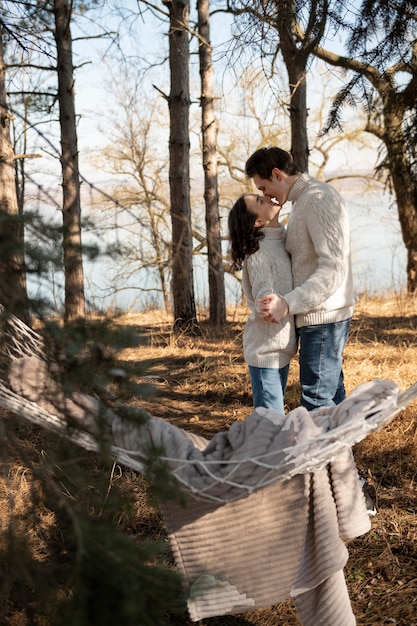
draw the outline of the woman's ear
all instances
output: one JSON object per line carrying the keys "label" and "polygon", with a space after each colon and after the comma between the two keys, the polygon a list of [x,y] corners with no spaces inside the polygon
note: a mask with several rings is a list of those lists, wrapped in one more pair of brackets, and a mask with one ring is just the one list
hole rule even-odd
{"label": "woman's ear", "polygon": [[262,219],[258,218],[256,218],[254,225],[256,228],[260,228],[264,226],[265,224],[265,223]]}

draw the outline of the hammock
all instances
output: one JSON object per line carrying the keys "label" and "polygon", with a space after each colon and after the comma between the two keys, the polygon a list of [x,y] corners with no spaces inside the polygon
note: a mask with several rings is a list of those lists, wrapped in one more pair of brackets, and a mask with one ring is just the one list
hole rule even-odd
{"label": "hammock", "polygon": [[237,500],[280,480],[285,480],[299,474],[307,474],[322,468],[344,451],[363,439],[371,432],[379,430],[385,426],[417,396],[417,382],[403,393],[392,381],[375,380],[358,386],[349,397],[336,407],[326,407],[310,412],[300,406],[284,416],[270,409],[259,407],[244,421],[234,423],[228,431],[217,433],[210,441],[192,434],[145,412],[146,422],[139,426],[113,411],[89,395],[77,392],[69,398],[64,396],[52,381],[46,360],[39,356],[18,356],[11,359],[7,382],[0,382],[0,406],[33,423],[68,439],[89,451],[100,451],[99,434],[104,430],[107,434],[110,453],[115,460],[141,473],[145,470],[146,460],[154,449],[163,450],[160,459],[166,463],[175,478],[185,491],[197,497],[221,503]]}
{"label": "hammock", "polygon": [[9,318],[7,334],[3,334],[3,351],[9,362],[7,378],[0,383],[0,406],[91,451],[100,451],[99,436],[104,436],[111,455],[118,462],[142,473],[145,469],[149,451],[162,450],[161,458],[188,497],[188,507],[165,501],[161,506],[175,560],[187,591],[187,607],[193,622],[211,616],[237,613],[272,605],[291,596],[304,626],[353,626],[356,622],[351,607],[343,572],[348,556],[344,541],[369,531],[370,524],[351,448],[370,433],[384,427],[417,396],[417,383],[402,393],[393,382],[376,380],[359,386],[340,405],[308,412],[300,406],[285,416],[269,409],[256,408],[244,422],[235,422],[227,432],[219,432],[209,441],[148,414],[145,423],[139,426],[124,417],[124,411],[115,412],[90,395],[76,392],[67,398],[52,379],[40,336],[15,318]]}

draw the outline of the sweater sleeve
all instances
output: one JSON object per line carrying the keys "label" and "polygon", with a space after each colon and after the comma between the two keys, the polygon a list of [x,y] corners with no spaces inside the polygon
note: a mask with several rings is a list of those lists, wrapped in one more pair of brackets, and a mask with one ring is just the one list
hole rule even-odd
{"label": "sweater sleeve", "polygon": [[[245,260],[248,277],[250,285],[251,295],[254,303],[256,307],[257,300],[263,296],[274,293],[273,282],[273,270],[269,265],[268,261],[262,253],[259,252],[250,256]],[[248,294],[246,296],[249,302]]]}
{"label": "sweater sleeve", "polygon": [[[301,285],[294,289],[285,296],[292,314],[305,313],[318,308],[336,292],[346,278],[349,268],[349,224],[346,210],[342,199],[336,202],[334,196],[330,199],[319,196],[309,201],[308,210],[305,211],[305,229],[304,234],[309,238],[316,257],[315,268]],[[303,242],[299,240],[298,245],[303,246]]]}

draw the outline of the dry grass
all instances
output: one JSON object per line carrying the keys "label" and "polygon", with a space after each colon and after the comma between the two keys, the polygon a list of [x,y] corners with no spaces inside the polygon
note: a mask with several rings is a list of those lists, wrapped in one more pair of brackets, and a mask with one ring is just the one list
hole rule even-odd
{"label": "dry grass", "polygon": [[[417,626],[417,529],[416,512],[417,404],[415,402],[380,433],[370,435],[354,449],[359,471],[366,476],[374,492],[379,512],[372,520],[372,530],[364,536],[348,543],[350,558],[345,571],[351,598],[358,626]],[[129,400],[146,408],[154,415],[170,421],[178,426],[209,437],[216,432],[228,428],[233,421],[245,419],[252,409],[250,386],[247,370],[242,358],[241,339],[247,312],[242,308],[228,311],[228,323],[221,330],[213,330],[203,319],[200,336],[174,336],[171,330],[171,320],[161,313],[126,315],[118,320],[119,324],[132,328],[141,340],[139,347],[126,349],[119,356],[120,365],[147,364],[145,380],[153,384],[156,396]],[[362,298],[358,304],[345,354],[345,375],[348,392],[361,383],[377,378],[390,379],[404,390],[417,380],[417,305],[416,299],[398,296],[389,300]],[[109,487],[116,479],[120,488],[136,494],[137,505],[134,522],[121,517],[114,521],[134,536],[162,536],[164,531],[158,511],[147,504],[145,484],[132,470],[117,468],[116,473],[109,477]],[[243,615],[206,619],[206,626],[231,626],[255,624],[259,626],[296,625],[300,623],[291,602]],[[8,489],[23,508],[27,496],[27,488],[24,467],[10,467]],[[293,361],[286,398],[288,411],[298,405],[297,364]],[[169,625],[185,625],[190,623],[187,616],[170,617]],[[43,443],[34,441],[28,443],[36,452]],[[54,525],[44,511],[41,523]]]}

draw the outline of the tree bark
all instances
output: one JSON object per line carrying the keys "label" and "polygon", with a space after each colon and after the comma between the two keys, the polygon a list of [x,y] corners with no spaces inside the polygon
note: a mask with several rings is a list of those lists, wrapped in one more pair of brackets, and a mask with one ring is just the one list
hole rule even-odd
{"label": "tree bark", "polygon": [[291,151],[292,156],[300,171],[304,172],[308,172],[309,151],[309,146],[307,128],[307,89],[306,66],[305,62],[300,64],[299,60],[290,53],[284,53],[284,47],[281,43],[284,58],[287,69],[290,92]]}
{"label": "tree bark", "polygon": [[190,6],[188,0],[172,0],[165,3],[169,9],[170,19],[169,45],[170,83],[169,108],[170,122],[169,154],[170,158],[169,172],[172,232],[172,289],[174,305],[174,331],[195,331],[197,327],[193,280],[191,211],[190,198],[190,182],[189,161],[190,155],[189,122],[190,95],[189,90],[189,52],[188,31]]}
{"label": "tree bark", "polygon": [[10,134],[10,121],[12,117],[8,109],[6,91],[6,71],[4,60],[3,38],[4,34],[3,29],[0,23],[0,303],[5,308],[7,312],[15,315],[27,324],[31,324],[28,309],[29,305],[26,288],[26,272],[24,257],[23,221],[19,211],[15,180],[14,155]]}
{"label": "tree bark", "polygon": [[277,28],[280,39],[280,47],[287,71],[290,97],[291,147],[290,152],[300,171],[308,172],[309,147],[307,129],[307,89],[306,66],[308,57],[302,48],[298,49],[294,34],[296,17],[294,13],[294,2],[283,2],[278,0],[278,11]]}
{"label": "tree bark", "polygon": [[71,12],[68,0],[54,0],[55,31],[54,33],[57,49],[58,96],[60,113],[62,181],[63,191],[63,246],[65,281],[65,322],[80,318],[84,318],[85,314],[84,278],[81,239],[81,209],[77,138],[74,93],[74,78],[72,56],[72,41],[70,29]]}
{"label": "tree bark", "polygon": [[198,13],[199,51],[201,86],[202,132],[204,183],[205,213],[208,260],[209,306],[209,319],[211,324],[219,326],[225,323],[226,319],[225,289],[223,265],[219,208],[217,157],[217,124],[214,105],[214,86],[212,56],[212,50],[210,42],[210,27],[209,0],[197,0]]}
{"label": "tree bark", "polygon": [[385,131],[383,137],[387,152],[387,162],[397,203],[398,215],[403,239],[407,254],[407,292],[412,293],[417,293],[417,179],[404,149],[405,141],[403,130],[403,121],[405,112],[399,106],[398,95],[394,89],[384,103],[384,119]]}

